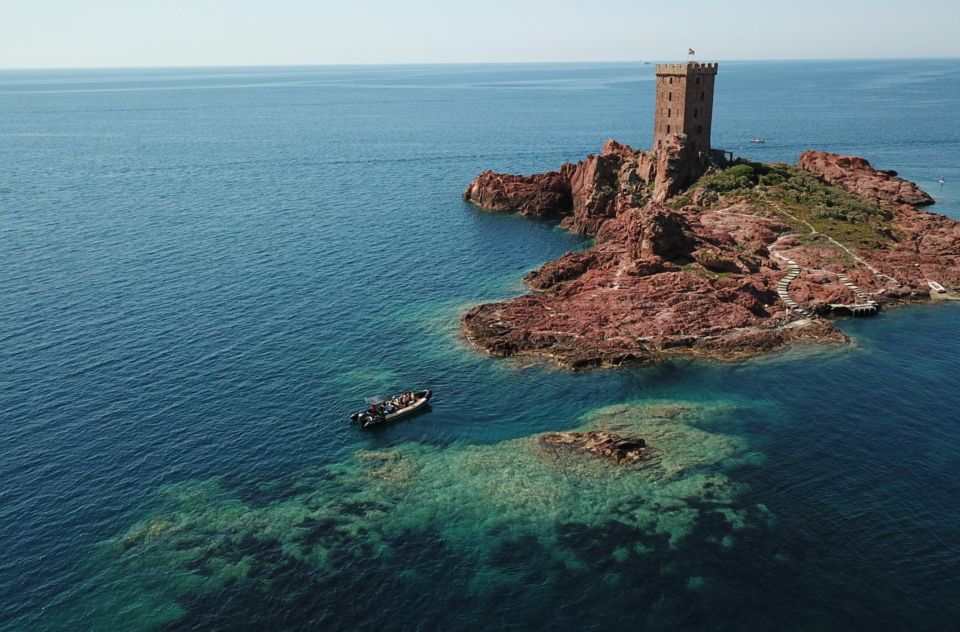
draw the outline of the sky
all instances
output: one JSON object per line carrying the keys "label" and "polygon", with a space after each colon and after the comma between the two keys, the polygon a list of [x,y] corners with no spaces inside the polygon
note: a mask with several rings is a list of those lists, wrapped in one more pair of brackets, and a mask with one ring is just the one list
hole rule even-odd
{"label": "sky", "polygon": [[930,57],[960,57],[960,2],[954,0],[664,0],[657,2],[642,0],[473,0],[258,0],[0,0],[0,68],[285,65],[682,60],[691,46],[701,60]]}

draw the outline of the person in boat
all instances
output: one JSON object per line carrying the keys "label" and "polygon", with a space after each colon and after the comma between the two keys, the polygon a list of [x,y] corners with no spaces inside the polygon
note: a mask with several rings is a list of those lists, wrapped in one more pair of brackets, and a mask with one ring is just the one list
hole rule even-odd
{"label": "person in boat", "polygon": [[389,414],[395,412],[396,408],[396,407],[392,401],[388,401],[385,407],[385,411]]}

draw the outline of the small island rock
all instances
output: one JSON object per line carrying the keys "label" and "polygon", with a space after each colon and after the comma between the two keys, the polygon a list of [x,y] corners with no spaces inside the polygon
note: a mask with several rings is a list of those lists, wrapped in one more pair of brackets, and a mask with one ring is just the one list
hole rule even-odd
{"label": "small island rock", "polygon": [[618,463],[638,461],[643,457],[647,448],[645,440],[641,438],[626,437],[599,430],[592,430],[584,432],[564,432],[550,433],[540,436],[540,442],[542,446],[552,448],[563,448],[612,460]]}

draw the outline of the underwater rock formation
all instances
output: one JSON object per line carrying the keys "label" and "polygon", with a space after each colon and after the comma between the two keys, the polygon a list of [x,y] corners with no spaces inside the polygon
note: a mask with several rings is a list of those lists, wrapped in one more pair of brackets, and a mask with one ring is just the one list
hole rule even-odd
{"label": "underwater rock formation", "polygon": [[[418,590],[400,576],[448,555],[469,572],[468,586],[450,586],[451,591],[543,590],[544,577],[568,578],[575,573],[595,574],[617,566],[657,573],[671,552],[688,544],[707,551],[727,550],[746,530],[764,528],[770,518],[764,506],[741,503],[743,488],[727,474],[757,460],[741,437],[706,430],[709,426],[773,414],[760,405],[658,403],[613,406],[591,412],[570,432],[524,437],[489,445],[456,444],[444,446],[405,443],[388,449],[361,450],[339,462],[250,490],[233,490],[218,479],[182,482],[160,488],[153,508],[107,544],[96,561],[103,604],[152,603],[151,612],[137,612],[125,629],[149,629],[171,624],[189,614],[190,603],[227,593],[260,599],[283,590],[283,582],[292,582],[312,600],[339,601],[384,588],[369,577],[391,577],[390,591]],[[505,553],[522,546],[525,553],[519,568],[531,575],[518,583]],[[86,620],[92,629],[110,628],[118,613],[111,607],[100,613],[103,621]],[[570,445],[544,459],[544,445]],[[644,436],[649,448],[636,439],[627,445],[624,438]],[[425,561],[422,545],[435,547]],[[631,466],[615,463],[620,452]],[[578,450],[591,443],[593,453]]]}
{"label": "underwater rock formation", "polygon": [[[728,360],[775,350],[801,340],[842,343],[847,338],[827,320],[808,315],[826,315],[869,300],[878,306],[929,298],[930,280],[952,289],[960,287],[960,222],[916,208],[933,200],[916,185],[874,168],[864,159],[805,151],[798,167],[741,162],[715,165],[698,179],[707,166],[690,157],[680,137],[660,153],[643,152],[609,140],[598,155],[522,181],[529,187],[541,177],[553,190],[569,182],[570,205],[560,225],[597,238],[591,250],[567,254],[527,275],[524,280],[536,293],[471,308],[462,317],[463,334],[474,344],[495,355],[540,355],[573,369],[652,361],[675,352]],[[479,205],[498,194],[499,182],[488,171],[468,186],[464,198]],[[527,207],[538,195],[526,189],[511,202],[498,203],[493,210],[516,210],[536,216],[557,215],[557,203],[540,213]],[[802,271],[783,288],[788,260],[797,262]]]}
{"label": "underwater rock formation", "polygon": [[613,460],[618,463],[625,461],[630,462],[635,462],[643,456],[646,445],[645,439],[639,438],[625,437],[597,430],[582,432],[561,432],[544,434],[540,439],[542,446],[556,448],[560,447]]}

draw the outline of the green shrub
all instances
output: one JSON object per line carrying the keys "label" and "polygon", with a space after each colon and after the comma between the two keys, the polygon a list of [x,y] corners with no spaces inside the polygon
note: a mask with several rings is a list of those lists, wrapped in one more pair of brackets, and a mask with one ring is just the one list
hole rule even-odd
{"label": "green shrub", "polygon": [[734,166],[707,176],[700,181],[704,189],[721,193],[735,191],[741,189],[747,190],[753,187],[757,182],[757,174],[753,167],[749,164],[738,164]]}
{"label": "green shrub", "polygon": [[780,173],[774,172],[770,172],[759,177],[759,183],[769,187],[781,185],[787,181]]}
{"label": "green shrub", "polygon": [[749,164],[738,164],[726,170],[725,173],[728,177],[737,178],[746,177],[752,181],[756,179],[757,174],[754,168]]}

